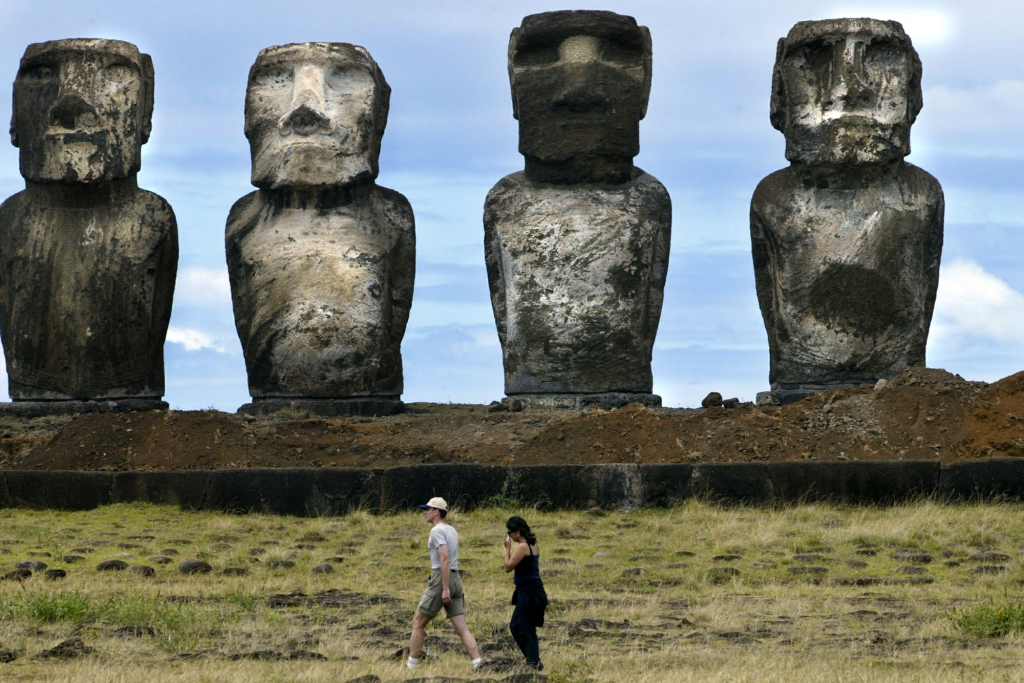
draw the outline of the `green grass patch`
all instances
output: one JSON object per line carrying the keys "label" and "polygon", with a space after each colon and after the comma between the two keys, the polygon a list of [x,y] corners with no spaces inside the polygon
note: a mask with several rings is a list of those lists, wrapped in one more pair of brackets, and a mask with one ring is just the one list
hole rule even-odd
{"label": "green grass patch", "polygon": [[0,595],[0,620],[15,619],[26,619],[34,622],[45,623],[81,622],[93,611],[95,602],[89,595],[74,591],[23,591],[8,595]]}
{"label": "green grass patch", "polygon": [[951,620],[960,631],[973,638],[999,638],[1010,634],[1024,632],[1024,603],[1000,604],[978,605],[970,608],[954,611]]}

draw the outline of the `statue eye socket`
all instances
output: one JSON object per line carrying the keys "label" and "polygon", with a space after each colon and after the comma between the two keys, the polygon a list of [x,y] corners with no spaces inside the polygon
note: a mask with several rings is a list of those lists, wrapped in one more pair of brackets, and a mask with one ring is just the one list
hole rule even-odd
{"label": "statue eye socket", "polygon": [[643,60],[643,55],[642,50],[638,47],[614,41],[603,41],[601,52],[601,56],[604,61],[629,66],[637,66],[642,64]]}
{"label": "statue eye socket", "polygon": [[104,77],[112,81],[119,83],[125,83],[131,81],[134,77],[134,71],[130,65],[122,63],[116,63],[108,66],[104,69]]}
{"label": "statue eye socket", "polygon": [[268,68],[260,71],[254,76],[253,83],[256,86],[266,88],[277,88],[290,87],[294,77],[292,68]]}
{"label": "statue eye socket", "polygon": [[45,65],[38,65],[29,68],[22,73],[22,78],[31,81],[43,81],[48,80],[54,77],[56,70],[49,66]]}
{"label": "statue eye socket", "polygon": [[558,45],[535,45],[516,50],[513,60],[515,66],[522,67],[542,66],[557,63],[559,59]]}
{"label": "statue eye socket", "polygon": [[325,83],[330,90],[336,93],[345,95],[359,93],[374,84],[372,76],[360,69],[329,67],[325,75]]}
{"label": "statue eye socket", "polygon": [[880,69],[891,68],[901,66],[907,61],[908,53],[906,47],[893,40],[873,40],[865,46],[863,60],[866,67],[871,67],[875,66]]}
{"label": "statue eye socket", "polygon": [[816,73],[824,73],[829,67],[833,58],[834,46],[825,42],[826,41],[817,40],[804,45],[800,52],[807,67],[812,71]]}

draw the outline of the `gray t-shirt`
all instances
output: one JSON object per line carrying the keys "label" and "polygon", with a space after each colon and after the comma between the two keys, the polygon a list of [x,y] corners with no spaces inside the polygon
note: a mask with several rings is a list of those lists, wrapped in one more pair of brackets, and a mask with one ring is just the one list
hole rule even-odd
{"label": "gray t-shirt", "polygon": [[444,545],[448,545],[449,566],[450,570],[458,570],[458,556],[459,540],[457,531],[451,526],[443,522],[432,528],[429,536],[428,547],[431,557],[432,569],[440,569],[441,563],[438,547]]}

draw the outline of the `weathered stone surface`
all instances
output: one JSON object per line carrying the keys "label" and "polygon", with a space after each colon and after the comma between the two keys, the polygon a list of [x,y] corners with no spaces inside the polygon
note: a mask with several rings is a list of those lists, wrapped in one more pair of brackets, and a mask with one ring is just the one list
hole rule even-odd
{"label": "weathered stone surface", "polygon": [[938,486],[941,469],[938,461],[919,460],[888,462],[868,461],[834,462],[773,462],[768,469],[775,497],[785,502],[837,501],[853,504],[889,504],[929,496]]}
{"label": "weathered stone surface", "polygon": [[514,116],[519,122],[519,152],[525,156],[527,174],[536,181],[558,183],[603,182],[620,183],[630,179],[633,159],[639,152],[639,122],[646,114],[652,75],[652,53],[649,29],[637,25],[634,18],[605,11],[556,11],[527,16],[511,34],[508,57]]}
{"label": "weathered stone surface", "polygon": [[761,504],[771,502],[774,496],[773,482],[767,465],[761,463],[743,462],[728,462],[726,463],[706,463],[693,467],[690,485],[693,496],[725,504]]}
{"label": "weathered stone surface", "polygon": [[246,103],[246,134],[250,142],[253,164],[252,183],[261,189],[242,198],[233,207],[227,221],[226,246],[236,325],[245,358],[251,395],[256,399],[339,399],[370,396],[391,412],[403,388],[400,348],[412,300],[415,265],[414,221],[411,207],[403,195],[375,184],[381,138],[386,124],[391,89],[366,49],[342,43],[303,43],[269,48],[261,52],[250,72]]}
{"label": "weathered stone surface", "polygon": [[[153,69],[151,59],[127,42],[96,39],[71,39],[30,45],[24,53],[14,87],[12,143],[20,148],[20,167],[27,188],[0,205],[0,332],[7,361],[10,395],[15,401],[87,399],[147,399],[158,402],[164,391],[163,348],[170,315],[178,254],[176,222],[171,208],[161,197],[137,187],[142,145],[149,137],[153,102]],[[44,411],[48,404],[39,403],[32,410]]]}
{"label": "weathered stone surface", "polygon": [[942,497],[954,500],[959,499],[972,499],[981,500],[991,497],[999,497],[1015,500],[1024,499],[1024,459],[1013,457],[997,457],[955,462],[942,467],[938,491]]}
{"label": "weathered stone surface", "polygon": [[399,414],[405,411],[405,404],[396,395],[392,397],[378,396],[363,398],[335,399],[305,399],[271,398],[258,399],[251,403],[244,404],[236,411],[241,414],[256,415],[266,415],[285,410],[308,413],[312,415],[331,417],[354,416],[379,416]]}
{"label": "weathered stone surface", "polygon": [[[512,34],[508,51],[514,115],[520,122],[520,147],[527,169],[504,178],[489,192],[484,209],[485,249],[492,304],[503,352],[506,394],[537,400],[536,394],[635,394],[631,401],[660,406],[660,398],[652,395],[651,353],[661,313],[671,228],[671,202],[662,184],[631,164],[639,149],[639,122],[645,115],[650,86],[651,48],[649,32],[630,17],[599,11],[563,11],[528,16]],[[568,400],[551,404],[579,407]]]}
{"label": "weathered stone surface", "polygon": [[921,64],[909,38],[897,22],[866,19],[843,19],[798,23],[779,44],[773,82],[771,123],[785,134],[790,167],[771,174],[760,183],[752,199],[750,223],[757,292],[770,344],[772,397],[758,397],[759,403],[786,403],[824,389],[871,384],[924,362],[927,337],[937,289],[943,232],[944,199],[939,183],[926,172],[902,160],[909,151],[909,130],[921,107]]}
{"label": "weathered stone surface", "polygon": [[128,412],[151,410],[169,410],[169,403],[158,399],[147,399],[129,398],[114,400],[92,400],[86,401],[76,400],[42,401],[24,400],[0,403],[0,416],[7,416],[25,418],[53,415],[72,415],[93,413]]}
{"label": "weathered stone surface", "polygon": [[[662,400],[659,395],[648,393],[606,392],[602,393],[530,394],[518,394],[510,402],[520,401],[520,410],[526,407],[537,408],[561,408],[574,409],[597,408],[608,410],[636,403],[649,407],[662,407]],[[509,411],[518,412],[509,407]]]}

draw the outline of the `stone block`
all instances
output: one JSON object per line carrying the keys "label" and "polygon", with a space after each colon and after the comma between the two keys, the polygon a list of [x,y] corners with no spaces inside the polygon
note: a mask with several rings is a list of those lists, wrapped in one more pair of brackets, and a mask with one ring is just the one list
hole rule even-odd
{"label": "stone block", "polygon": [[827,501],[849,504],[890,504],[928,496],[937,489],[941,469],[939,461],[921,461],[885,462],[872,461],[840,462],[774,462],[767,465],[775,499],[788,503]]}
{"label": "stone block", "polygon": [[774,501],[774,492],[767,465],[762,463],[740,462],[707,463],[694,466],[692,470],[691,489],[693,496],[706,499],[711,502],[726,504],[766,504]]}
{"label": "stone block", "polygon": [[50,472],[42,470],[12,470],[6,472],[6,479],[9,493],[10,507],[37,509],[47,509],[47,482]]}
{"label": "stone block", "polygon": [[383,471],[380,508],[385,511],[412,509],[436,496],[444,497],[450,506],[469,509],[482,505],[503,494],[508,495],[504,467],[492,465],[462,464],[436,464],[390,468]]}
{"label": "stone block", "polygon": [[114,473],[108,472],[74,471],[51,471],[46,479],[46,506],[51,509],[72,510],[90,510],[114,502]]}
{"label": "stone block", "polygon": [[113,490],[113,503],[146,502],[161,505],[176,505],[186,510],[196,510],[203,509],[206,501],[212,472],[208,470],[198,470],[150,471],[141,472],[133,471],[114,473]]}
{"label": "stone block", "polygon": [[641,481],[643,489],[643,505],[654,507],[672,507],[692,496],[691,483],[693,467],[688,464],[666,463],[639,464]]}
{"label": "stone block", "polygon": [[1024,458],[997,457],[961,461],[942,466],[938,489],[939,496],[949,500],[989,500],[1003,498],[1014,500],[1024,499]]}

